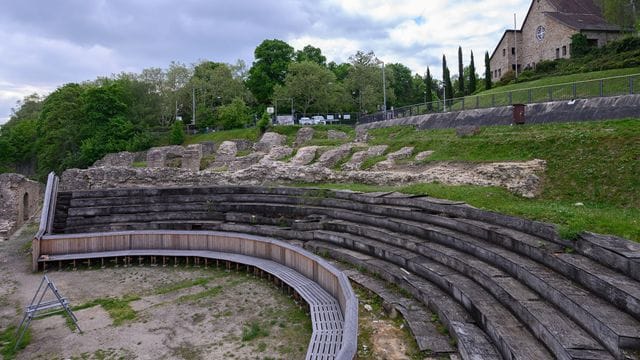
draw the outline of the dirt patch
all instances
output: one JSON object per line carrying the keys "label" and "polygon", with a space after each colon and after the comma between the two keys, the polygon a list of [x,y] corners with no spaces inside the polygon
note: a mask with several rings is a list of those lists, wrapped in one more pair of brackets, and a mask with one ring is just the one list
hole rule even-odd
{"label": "dirt patch", "polygon": [[357,359],[393,360],[408,359],[424,359],[424,355],[419,350],[417,344],[406,327],[402,318],[398,317],[394,319],[390,318],[382,306],[382,299],[359,285],[352,283],[359,301],[359,339],[357,355]]}
{"label": "dirt patch", "polygon": [[[53,271],[48,273],[63,295],[68,298],[73,306],[86,305],[112,298],[121,302],[126,309],[134,314],[132,319],[125,318],[120,325],[114,325],[114,313],[123,309],[107,309],[101,304],[75,311],[82,333],[72,331],[64,317],[57,315],[36,320],[31,325],[32,337],[30,344],[18,354],[17,359],[219,359],[223,358],[250,359],[260,358],[297,359],[304,358],[311,333],[311,321],[298,304],[284,295],[269,282],[244,273],[213,268],[132,266],[127,267],[71,271]],[[0,244],[0,329],[19,323],[23,306],[29,303],[43,274],[30,272],[27,245],[36,229],[33,225],[10,240]]]}

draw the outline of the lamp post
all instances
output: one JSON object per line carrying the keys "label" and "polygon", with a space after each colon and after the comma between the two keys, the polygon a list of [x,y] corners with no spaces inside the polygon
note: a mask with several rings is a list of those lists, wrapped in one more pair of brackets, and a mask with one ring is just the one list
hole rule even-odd
{"label": "lamp post", "polygon": [[382,70],[383,90],[383,107],[384,117],[386,121],[387,119],[387,106],[386,87],[385,67],[385,63],[382,61],[381,60],[382,66]]}

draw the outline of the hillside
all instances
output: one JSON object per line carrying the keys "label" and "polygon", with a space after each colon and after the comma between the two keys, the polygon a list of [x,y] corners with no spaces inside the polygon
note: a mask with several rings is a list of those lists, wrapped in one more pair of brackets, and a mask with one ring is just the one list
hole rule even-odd
{"label": "hillside", "polygon": [[[424,164],[449,163],[453,164],[522,161],[541,159],[547,161],[547,169],[542,176],[543,186],[541,194],[533,199],[525,199],[501,188],[470,186],[448,186],[440,184],[423,184],[395,187],[370,186],[359,184],[312,184],[318,186],[368,191],[393,190],[464,201],[474,206],[543,221],[558,223],[564,236],[570,237],[583,230],[613,234],[640,241],[640,180],[637,176],[640,172],[640,122],[638,118],[613,121],[541,125],[484,127],[478,135],[460,138],[455,135],[455,129],[418,131],[408,127],[399,127],[370,130],[368,145],[390,145],[384,154],[365,161],[363,167],[368,168],[385,159],[386,155],[407,146],[414,147],[413,155],[429,150],[434,151],[432,156],[423,161]],[[254,141],[258,136],[253,129],[231,132],[219,132],[187,138],[188,143],[210,140],[217,142],[225,140],[243,138]],[[354,130],[347,127],[334,127],[348,132],[349,140],[327,140],[326,129],[319,127],[311,143],[315,145],[337,145],[353,140]],[[273,127],[273,131],[286,135],[288,144],[293,143],[298,126]]]}

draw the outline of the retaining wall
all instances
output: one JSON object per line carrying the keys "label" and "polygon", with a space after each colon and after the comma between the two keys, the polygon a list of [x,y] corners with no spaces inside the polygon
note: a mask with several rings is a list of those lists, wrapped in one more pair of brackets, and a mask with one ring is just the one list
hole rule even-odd
{"label": "retaining wall", "polygon": [[[640,95],[626,95],[615,97],[609,97],[530,104],[525,107],[526,124],[556,123],[619,119],[640,116]],[[419,129],[428,129],[451,128],[462,126],[476,125],[480,126],[509,125],[513,123],[513,106],[506,106],[484,109],[480,109],[443,113],[428,114],[358,125],[356,130],[364,130],[402,125],[407,126],[414,126]]]}

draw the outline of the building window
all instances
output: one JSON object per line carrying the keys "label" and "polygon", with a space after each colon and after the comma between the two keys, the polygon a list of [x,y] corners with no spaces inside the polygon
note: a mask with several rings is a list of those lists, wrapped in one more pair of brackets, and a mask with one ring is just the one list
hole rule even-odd
{"label": "building window", "polygon": [[512,47],[511,50],[511,54],[514,55],[515,55],[515,47]]}
{"label": "building window", "polygon": [[498,76],[501,77],[501,69],[498,69]]}
{"label": "building window", "polygon": [[556,48],[556,59],[560,58],[560,49],[558,48]]}
{"label": "building window", "polygon": [[563,46],[562,49],[562,55],[563,57],[567,56],[567,46]]}

